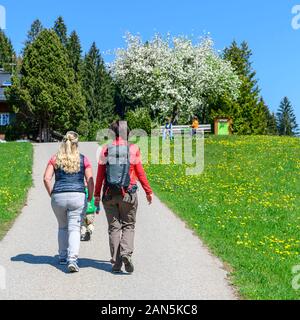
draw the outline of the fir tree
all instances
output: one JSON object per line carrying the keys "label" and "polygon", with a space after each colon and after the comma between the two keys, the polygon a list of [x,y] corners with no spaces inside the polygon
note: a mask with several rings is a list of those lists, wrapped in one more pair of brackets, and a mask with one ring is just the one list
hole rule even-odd
{"label": "fir tree", "polygon": [[265,134],[269,131],[267,127],[268,123],[267,121],[269,114],[269,110],[261,98],[257,80],[256,79],[256,73],[252,66],[251,58],[252,52],[246,42],[241,42],[243,43],[239,46],[234,40],[230,47],[224,50],[224,58],[231,63],[242,82],[240,89],[240,98],[235,102],[230,102],[231,106],[229,108],[233,114],[232,115],[234,119],[234,128],[236,133],[243,134]]}
{"label": "fir tree", "polygon": [[69,55],[70,64],[74,71],[75,75],[76,81],[79,81],[81,78],[82,64],[82,51],[79,37],[75,31],[73,31],[70,36],[68,40],[67,46],[67,50]]}
{"label": "fir tree", "polygon": [[298,126],[295,114],[291,103],[287,97],[284,97],[280,104],[277,114],[277,121],[278,131],[280,135],[287,136],[295,136],[299,133],[298,128]]}
{"label": "fir tree", "polygon": [[38,19],[36,19],[32,24],[30,30],[29,30],[27,35],[27,39],[25,42],[25,50],[26,48],[26,47],[34,42],[37,38],[42,30],[44,29],[42,24],[40,20]]}
{"label": "fir tree", "polygon": [[84,135],[87,134],[88,126],[88,121],[85,103],[80,84],[76,83],[73,69],[69,66],[69,58],[58,37],[54,31],[50,30],[43,30],[38,37],[27,49],[25,53],[21,70],[21,77],[15,76],[13,79],[13,85],[7,92],[7,96],[17,112],[32,124],[36,123],[41,141],[43,134],[45,142],[49,140],[50,129],[57,130],[63,134],[66,130],[74,130]]}
{"label": "fir tree", "polygon": [[6,70],[4,71],[12,72],[16,63],[16,55],[11,42],[10,40],[0,28],[0,68]]}
{"label": "fir tree", "polygon": [[[82,80],[84,93],[86,98],[88,114],[90,123],[96,128],[107,125],[114,117],[115,107],[114,99],[115,91],[114,85],[111,77],[106,69],[105,65],[98,48],[94,42],[84,59],[83,70],[83,78]],[[94,133],[92,133],[90,138],[93,138]]]}
{"label": "fir tree", "polygon": [[270,113],[268,120],[268,134],[271,135],[278,135],[277,120],[275,113],[273,112],[274,113]]}
{"label": "fir tree", "polygon": [[252,133],[258,135],[268,135],[269,133],[269,129],[268,125],[269,125],[270,112],[268,107],[262,97],[260,100],[258,104],[253,108],[252,117]]}
{"label": "fir tree", "polygon": [[54,30],[58,36],[60,40],[64,47],[67,47],[68,39],[68,37],[67,28],[63,18],[60,15],[55,22],[54,26]]}

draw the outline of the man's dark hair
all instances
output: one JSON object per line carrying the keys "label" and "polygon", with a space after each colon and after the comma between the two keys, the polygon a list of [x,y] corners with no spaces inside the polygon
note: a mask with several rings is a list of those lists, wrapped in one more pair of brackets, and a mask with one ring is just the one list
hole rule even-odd
{"label": "man's dark hair", "polygon": [[112,123],[110,127],[110,130],[112,130],[117,138],[118,137],[120,136],[120,132],[119,121],[116,121]]}
{"label": "man's dark hair", "polygon": [[113,122],[110,127],[110,130],[112,130],[117,138],[121,137],[120,136],[125,140],[129,139],[128,138],[128,133],[129,135],[127,123],[126,121],[118,121],[120,120]]}

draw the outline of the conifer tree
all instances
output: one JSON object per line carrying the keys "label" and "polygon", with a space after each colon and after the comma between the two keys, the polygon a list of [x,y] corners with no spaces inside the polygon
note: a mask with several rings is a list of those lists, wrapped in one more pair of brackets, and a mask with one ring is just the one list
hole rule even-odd
{"label": "conifer tree", "polygon": [[63,17],[59,16],[55,22],[54,26],[54,30],[58,36],[60,40],[64,47],[67,47],[68,39],[68,34],[66,25],[64,21]]}
{"label": "conifer tree", "polygon": [[35,41],[42,30],[44,29],[42,24],[40,20],[38,19],[36,19],[32,24],[30,30],[28,32],[27,36],[27,40],[25,42],[25,50],[27,46]]}
{"label": "conifer tree", "polygon": [[269,127],[270,112],[268,107],[262,97],[260,100],[258,104],[253,108],[252,117],[252,133],[258,135],[268,135],[269,133]]}
{"label": "conifer tree", "polygon": [[230,47],[224,50],[224,58],[228,61],[230,61],[236,72],[239,76],[242,83],[240,90],[240,96],[236,102],[228,102],[234,106],[229,106],[233,114],[232,115],[234,119],[234,128],[236,133],[243,134],[266,134],[268,131],[268,119],[270,111],[262,99],[256,78],[256,73],[252,66],[251,58],[252,52],[246,42],[242,42],[240,46],[234,40]]}
{"label": "conifer tree", "polygon": [[70,64],[74,71],[75,75],[75,79],[76,81],[80,81],[81,77],[82,65],[82,51],[79,37],[76,32],[77,31],[73,31],[70,36],[67,43],[67,49],[69,56]]}
{"label": "conifer tree", "polygon": [[6,70],[4,71],[12,72],[16,63],[16,55],[11,42],[9,38],[6,35],[3,30],[0,29],[0,68]]}
{"label": "conifer tree", "polygon": [[273,112],[274,113],[270,113],[268,121],[268,134],[271,135],[278,135],[277,120],[275,113]]}
{"label": "conifer tree", "polygon": [[15,110],[32,124],[36,124],[39,132],[40,140],[48,141],[51,129],[63,133],[67,130],[73,130],[78,131],[81,135],[86,135],[88,130],[88,120],[85,102],[80,84],[76,83],[73,69],[70,67],[68,55],[56,33],[52,30],[43,30],[34,42],[29,46],[25,52],[21,70],[21,77],[15,76],[13,79],[13,85],[7,92],[7,96],[15,108]]}
{"label": "conifer tree", "polygon": [[277,121],[278,131],[280,135],[287,136],[295,136],[299,133],[298,126],[295,114],[291,103],[288,98],[289,97],[284,97],[280,104],[277,114]]}
{"label": "conifer tree", "polygon": [[[89,51],[84,58],[83,69],[83,78],[82,80],[84,93],[86,98],[87,108],[90,122],[96,130],[97,127],[105,126],[114,118],[115,108],[114,98],[115,92],[115,88],[111,77],[106,68],[102,57],[95,43],[93,43]],[[93,138],[94,133],[91,133],[91,138]]]}

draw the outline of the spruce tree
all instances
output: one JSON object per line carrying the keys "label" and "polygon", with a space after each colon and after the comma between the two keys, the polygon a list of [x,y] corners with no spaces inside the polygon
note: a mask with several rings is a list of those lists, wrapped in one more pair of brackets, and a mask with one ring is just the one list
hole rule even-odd
{"label": "spruce tree", "polygon": [[36,19],[32,24],[30,30],[29,30],[27,35],[27,39],[25,42],[25,48],[36,40],[42,30],[44,29],[42,24],[40,20],[38,19]]}
{"label": "spruce tree", "polygon": [[258,104],[253,108],[252,117],[252,133],[258,135],[268,135],[269,133],[269,127],[270,112],[268,107],[262,97],[260,100]]}
{"label": "spruce tree", "polygon": [[230,47],[224,50],[224,58],[231,63],[236,72],[239,76],[242,82],[240,89],[240,98],[235,102],[230,102],[231,106],[227,106],[233,114],[235,132],[241,134],[264,134],[268,131],[267,122],[269,112],[268,108],[263,101],[260,95],[260,92],[256,78],[256,73],[252,66],[251,58],[252,52],[249,48],[248,44],[244,42],[239,46],[235,40]]}
{"label": "spruce tree", "polygon": [[64,47],[67,47],[68,39],[68,37],[67,28],[63,18],[60,15],[55,22],[54,26],[54,30],[58,36],[60,40]]}
{"label": "spruce tree", "polygon": [[[114,85],[111,77],[106,69],[103,59],[95,43],[93,43],[88,53],[84,58],[83,69],[83,76],[82,80],[84,93],[86,98],[88,114],[90,123],[93,125],[94,131],[102,126],[106,126],[114,117],[115,107],[114,99],[115,91]],[[91,140],[93,137],[95,132],[91,132]]]}
{"label": "spruce tree", "polygon": [[0,68],[6,70],[4,71],[12,72],[16,63],[16,55],[11,42],[9,38],[5,35],[4,31],[0,29]]}
{"label": "spruce tree", "polygon": [[80,84],[76,83],[73,69],[70,67],[68,53],[62,45],[60,40],[53,30],[43,30],[38,37],[27,49],[25,53],[21,70],[21,78],[17,77],[13,77],[13,85],[7,92],[8,97],[14,106],[17,112],[21,114],[31,122],[29,123],[35,123],[41,140],[43,134],[46,142],[49,140],[49,133],[51,129],[63,133],[67,130],[73,130],[77,131],[81,134],[86,135],[88,128],[88,120],[85,103]]}
{"label": "spruce tree", "polygon": [[82,51],[81,47],[80,40],[76,32],[77,31],[73,31],[70,36],[68,40],[67,46],[67,50],[69,55],[70,64],[74,71],[76,81],[78,81],[81,79],[82,63]]}
{"label": "spruce tree", "polygon": [[273,112],[274,113],[270,113],[268,120],[268,134],[271,135],[278,135],[277,120],[275,113]]}
{"label": "spruce tree", "polygon": [[278,131],[280,135],[287,136],[295,136],[299,133],[298,128],[298,126],[295,114],[291,103],[288,98],[289,97],[284,97],[280,104],[277,114],[277,121]]}

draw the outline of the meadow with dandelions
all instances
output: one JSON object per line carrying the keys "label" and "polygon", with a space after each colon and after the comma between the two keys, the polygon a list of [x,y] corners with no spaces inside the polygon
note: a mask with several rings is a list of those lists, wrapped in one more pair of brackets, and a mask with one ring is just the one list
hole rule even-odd
{"label": "meadow with dandelions", "polygon": [[14,220],[20,212],[21,209],[24,205],[26,200],[27,192],[32,183],[32,158],[33,154],[32,145],[28,143],[8,143],[4,144],[0,144],[0,180],[1,178],[0,187],[0,240],[8,230]]}
{"label": "meadow with dandelions", "polygon": [[253,299],[300,299],[300,292],[293,289],[292,284],[293,278],[292,267],[300,264],[300,138],[260,136],[246,136],[214,137],[205,138],[205,169],[203,174],[196,176],[186,176],[185,171],[185,165],[165,164],[156,165],[146,164],[146,170],[150,181],[155,193],[197,233],[212,252],[223,260],[225,267],[229,270],[231,281],[237,288],[241,297]]}

